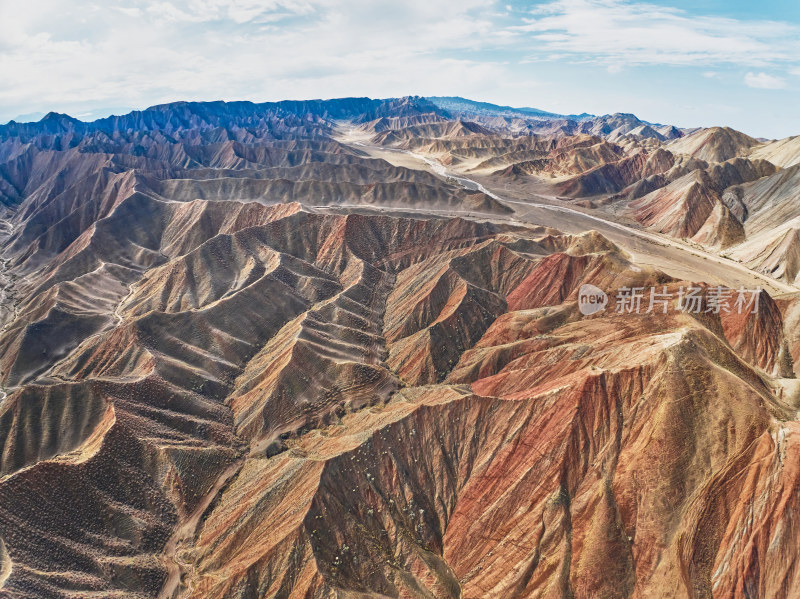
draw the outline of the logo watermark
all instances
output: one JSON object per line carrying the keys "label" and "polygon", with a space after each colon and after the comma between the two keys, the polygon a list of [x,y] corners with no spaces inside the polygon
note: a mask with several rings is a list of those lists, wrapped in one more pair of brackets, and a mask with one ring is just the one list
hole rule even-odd
{"label": "logo watermark", "polygon": [[[679,311],[687,313],[736,313],[741,314],[758,313],[761,288],[749,289],[742,287],[736,289],[720,286],[706,288],[697,286],[681,287],[675,292],[669,292],[667,286],[647,288],[643,287],[623,287],[617,290],[615,297],[616,303],[614,313],[642,313],[646,314],[659,312],[665,314],[673,306]],[[594,285],[584,284],[579,288],[578,303],[580,312],[584,315],[591,315],[605,310],[609,301],[608,294]]]}
{"label": "logo watermark", "polygon": [[592,315],[605,309],[608,303],[608,295],[602,289],[590,284],[583,284],[579,290],[578,303],[580,312],[584,315]]}

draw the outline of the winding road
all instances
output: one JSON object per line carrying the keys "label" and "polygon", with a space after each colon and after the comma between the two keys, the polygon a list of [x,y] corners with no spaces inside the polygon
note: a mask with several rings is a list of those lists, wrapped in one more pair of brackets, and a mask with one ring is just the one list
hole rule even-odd
{"label": "winding road", "polygon": [[[453,180],[465,189],[479,191],[514,209],[511,222],[552,227],[566,233],[580,233],[589,230],[596,230],[625,250],[637,265],[651,266],[679,279],[723,285],[734,288],[744,287],[750,289],[759,287],[769,292],[772,297],[800,292],[799,288],[757,272],[740,263],[694,247],[677,239],[655,232],[639,229],[576,209],[564,204],[555,196],[537,195],[530,201],[513,200],[503,197],[474,180],[452,172],[439,162],[429,157],[406,150],[376,146],[368,143],[369,135],[350,130],[340,136],[341,142],[364,150],[374,157],[382,158],[393,164],[398,164],[396,156],[402,153],[403,159],[398,165],[427,170],[441,177]],[[480,215],[500,220],[497,215],[485,215],[476,211],[413,209],[404,208],[395,210],[435,214]],[[375,208],[372,204],[364,207]]]}

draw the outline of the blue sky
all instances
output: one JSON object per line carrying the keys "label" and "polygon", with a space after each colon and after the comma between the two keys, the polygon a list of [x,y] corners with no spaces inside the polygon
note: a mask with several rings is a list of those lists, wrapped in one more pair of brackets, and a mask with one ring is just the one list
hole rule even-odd
{"label": "blue sky", "polygon": [[103,0],[28,0],[24,2],[0,0],[0,121],[54,110],[85,118],[176,100],[248,99],[256,101],[350,96],[461,95],[477,100],[570,113],[632,112],[647,120],[684,126],[728,125],[755,136],[776,138],[800,134],[800,111],[796,110],[800,81],[800,4],[795,0],[760,2],[701,0],[640,1],[614,0],[555,0],[540,2],[510,2],[414,0]]}

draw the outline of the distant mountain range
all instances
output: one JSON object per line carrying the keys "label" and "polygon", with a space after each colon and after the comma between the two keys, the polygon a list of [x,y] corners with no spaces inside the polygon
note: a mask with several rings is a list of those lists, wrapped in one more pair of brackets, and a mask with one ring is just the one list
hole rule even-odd
{"label": "distant mountain range", "polygon": [[[188,128],[226,126],[251,126],[267,115],[279,117],[290,115],[300,116],[309,115],[325,119],[366,121],[381,117],[399,117],[432,113],[444,118],[473,119],[499,118],[583,123],[602,118],[588,113],[573,115],[558,114],[534,108],[515,108],[453,96],[424,97],[410,96],[388,99],[350,98],[255,103],[246,101],[177,102],[153,106],[143,110],[135,110],[123,115],[114,115],[89,121],[85,121],[63,113],[50,112],[37,121],[25,122],[11,121],[5,125],[0,125],[0,138],[16,136],[27,138],[43,134],[75,133],[84,135],[99,131],[110,133],[133,129],[174,131]],[[637,126],[648,125],[661,126],[641,120],[632,114],[618,113]]]}
{"label": "distant mountain range", "polygon": [[522,118],[530,118],[584,120],[593,119],[596,115],[585,113],[577,115],[568,115],[549,112],[534,108],[522,107],[517,108],[476,101],[456,96],[431,96],[425,98],[441,109],[448,111],[452,115],[462,114],[467,115],[496,116],[502,116]]}

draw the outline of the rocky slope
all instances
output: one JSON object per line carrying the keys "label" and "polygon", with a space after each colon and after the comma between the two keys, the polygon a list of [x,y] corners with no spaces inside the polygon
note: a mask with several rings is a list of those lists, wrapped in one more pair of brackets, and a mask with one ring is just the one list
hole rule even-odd
{"label": "rocky slope", "polygon": [[[800,486],[796,380],[800,360],[797,298],[757,294],[759,309],[683,311],[679,298],[693,286],[706,302],[720,292],[735,300],[739,290],[669,277],[594,231],[570,234],[523,220],[498,198],[424,171],[392,164],[336,137],[340,122],[388,146],[424,152],[484,174],[516,166],[519,181],[542,176],[601,193],[626,193],[639,181],[663,176],[665,184],[640,197],[643,223],[721,247],[743,242],[791,213],[781,200],[793,185],[793,171],[750,157],[712,164],[686,158],[644,143],[609,139],[631,115],[615,115],[575,136],[517,135],[457,120],[420,98],[247,105],[173,105],[87,125],[54,115],[35,125],[10,125],[0,133],[0,182],[9,225],[2,230],[0,364],[0,596],[19,598],[283,598],[654,597],[792,598],[800,589],[795,566],[800,551],[793,521]],[[608,293],[608,308],[586,317],[578,307],[584,284]],[[625,289],[642,291],[640,310],[625,309]],[[635,135],[661,143],[641,122]],[[649,306],[651,288],[669,299]]]}
{"label": "rocky slope", "polygon": [[681,139],[675,140],[667,146],[675,154],[685,154],[709,162],[722,162],[748,153],[753,148],[760,144],[757,140],[728,127],[714,127],[707,129],[701,129]]}
{"label": "rocky slope", "polygon": [[750,156],[754,158],[759,158],[767,160],[780,167],[786,168],[800,163],[800,135],[774,141],[755,148],[751,152]]}

